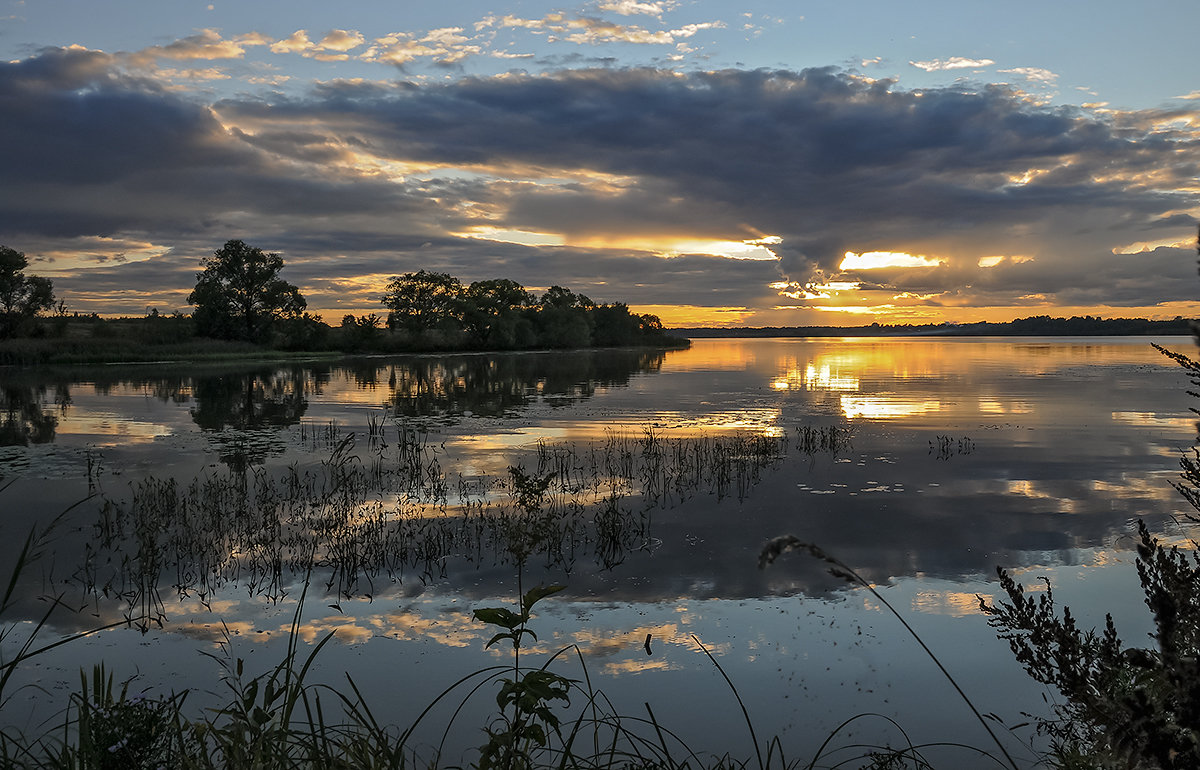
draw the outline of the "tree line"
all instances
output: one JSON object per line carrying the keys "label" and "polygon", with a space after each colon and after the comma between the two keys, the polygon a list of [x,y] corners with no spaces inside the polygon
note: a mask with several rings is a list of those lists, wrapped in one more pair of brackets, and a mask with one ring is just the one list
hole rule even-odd
{"label": "tree line", "polygon": [[873,324],[856,326],[719,327],[675,328],[673,333],[690,338],[739,337],[833,337],[850,336],[863,337],[886,336],[1113,336],[1136,335],[1185,335],[1191,333],[1190,321],[1179,316],[1173,319],[1155,320],[1140,318],[1104,318],[1092,316],[1055,317],[1039,315],[1002,322],[903,324]]}
{"label": "tree line", "polygon": [[[280,277],[285,263],[280,255],[231,239],[204,261],[187,301],[195,310],[190,314],[161,315],[153,308],[133,333],[146,343],[180,342],[193,337],[241,342],[288,350],[340,349],[350,352],[399,352],[417,350],[568,348],[674,344],[655,315],[633,313],[623,302],[599,304],[562,286],[553,286],[539,297],[515,281],[501,278],[464,283],[450,274],[421,270],[392,277],[379,299],[385,314],[345,315],[335,329],[307,310],[307,301],[297,287]],[[0,340],[21,336],[53,336],[56,325],[60,335],[68,320],[91,322],[94,336],[125,334],[96,316],[67,315],[61,302],[48,330],[42,314],[54,307],[53,286],[48,279],[23,275],[28,263],[23,253],[0,245]]]}

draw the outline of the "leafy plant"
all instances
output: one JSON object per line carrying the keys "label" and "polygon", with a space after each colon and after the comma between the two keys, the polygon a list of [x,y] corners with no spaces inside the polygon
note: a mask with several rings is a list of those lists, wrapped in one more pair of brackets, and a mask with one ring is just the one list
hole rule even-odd
{"label": "leafy plant", "polygon": [[[224,767],[270,767],[278,760],[296,753],[320,753],[320,731],[315,727],[305,678],[319,652],[334,636],[333,631],[326,634],[309,652],[299,665],[299,628],[307,586],[307,580],[293,617],[286,654],[271,672],[247,680],[244,676],[244,660],[228,655],[228,642],[224,645],[227,655],[223,658],[207,653],[226,668],[223,678],[233,697],[225,707],[216,711],[213,719],[196,725],[194,729],[211,749],[222,757]],[[303,741],[306,732],[294,725],[294,717],[302,704],[308,720],[308,737],[315,740]]]}
{"label": "leafy plant", "polygon": [[480,770],[523,768],[534,767],[533,752],[548,745],[548,731],[559,732],[560,720],[551,708],[554,700],[570,701],[569,694],[574,681],[541,667],[523,672],[520,666],[520,649],[525,636],[536,642],[538,636],[529,626],[533,606],[542,599],[565,590],[563,585],[539,585],[524,593],[522,585],[525,561],[538,544],[541,530],[540,519],[545,496],[553,475],[529,476],[518,466],[509,466],[515,502],[525,515],[509,523],[508,541],[511,554],[517,563],[519,604],[517,613],[507,608],[483,608],[473,611],[474,618],[502,629],[489,640],[485,648],[506,640],[513,644],[512,678],[502,678],[496,700],[501,715],[485,729],[489,740],[481,747]]}
{"label": "leafy plant", "polygon": [[541,667],[523,672],[519,665],[519,651],[525,635],[536,641],[536,633],[528,627],[533,605],[541,599],[564,590],[565,585],[536,586],[521,596],[519,612],[515,613],[507,608],[484,608],[473,611],[475,619],[504,629],[492,636],[485,648],[505,639],[512,642],[514,652],[512,678],[502,678],[496,700],[501,714],[486,730],[488,741],[482,746],[479,767],[483,770],[494,768],[526,768],[534,766],[533,752],[548,745],[548,730],[557,733],[561,722],[551,708],[554,701],[570,702],[570,691],[575,681]]}
{"label": "leafy plant", "polygon": [[1182,553],[1177,547],[1165,548],[1139,521],[1138,574],[1147,605],[1154,618],[1157,649],[1123,647],[1110,614],[1102,632],[1081,630],[1068,606],[1058,612],[1048,580],[1044,591],[1032,596],[1003,569],[998,570],[1001,584],[1010,601],[990,605],[981,598],[980,607],[1033,679],[1056,688],[1066,699],[1055,706],[1056,718],[1039,720],[1039,730],[1050,736],[1053,762],[1061,767],[1132,768],[1200,768],[1200,584],[1200,556]]}

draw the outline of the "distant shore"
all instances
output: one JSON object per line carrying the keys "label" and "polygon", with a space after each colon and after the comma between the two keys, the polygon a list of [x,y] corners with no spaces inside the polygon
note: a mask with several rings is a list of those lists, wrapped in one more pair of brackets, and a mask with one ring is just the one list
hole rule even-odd
{"label": "distant shore", "polygon": [[1191,321],[1180,318],[1169,320],[1129,319],[1124,318],[1106,319],[1088,316],[1065,318],[1037,316],[1002,323],[984,322],[961,324],[883,325],[876,323],[858,326],[701,327],[683,327],[666,329],[668,334],[690,338],[781,337],[943,336],[1101,336],[1146,335],[1192,335]]}

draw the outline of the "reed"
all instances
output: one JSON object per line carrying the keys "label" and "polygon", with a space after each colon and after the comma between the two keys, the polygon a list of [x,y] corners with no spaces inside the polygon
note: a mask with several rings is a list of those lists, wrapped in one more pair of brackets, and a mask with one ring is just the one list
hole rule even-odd
{"label": "reed", "polygon": [[[236,583],[271,602],[284,599],[288,585],[314,569],[323,575],[328,590],[344,597],[372,593],[374,583],[412,576],[426,580],[442,577],[450,560],[496,565],[511,563],[510,539],[514,522],[528,527],[531,520],[512,493],[522,482],[517,476],[467,476],[454,472],[448,453],[424,431],[402,420],[372,429],[361,452],[354,435],[335,422],[299,424],[298,439],[304,447],[329,453],[318,463],[272,471],[238,466],[211,471],[190,480],[152,477],[127,483],[122,495],[104,489],[98,496],[92,530],[67,582],[91,600],[114,600],[124,605],[127,619],[145,628],[166,620],[165,592],[206,602],[218,590]],[[609,431],[598,442],[534,446],[529,473],[546,481],[546,496],[536,551],[547,567],[566,566],[583,557],[609,569],[651,542],[652,512],[679,505],[696,494],[743,501],[765,472],[780,465],[790,449],[787,435],[732,434],[667,437],[652,428],[638,434]],[[836,435],[827,433],[826,451],[844,446]],[[100,472],[92,488],[101,490]]]}

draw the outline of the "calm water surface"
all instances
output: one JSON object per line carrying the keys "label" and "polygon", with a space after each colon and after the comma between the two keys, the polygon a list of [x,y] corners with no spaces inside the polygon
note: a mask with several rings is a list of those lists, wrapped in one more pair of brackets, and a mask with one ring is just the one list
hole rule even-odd
{"label": "calm water surface", "polygon": [[[788,533],[818,544],[872,580],[949,668],[980,709],[1014,725],[1045,705],[978,611],[978,597],[995,597],[994,568],[1004,566],[1030,585],[1045,575],[1086,624],[1112,611],[1124,639],[1139,643],[1148,628],[1132,562],[1138,517],[1172,541],[1187,537],[1175,518],[1183,508],[1170,484],[1195,433],[1182,372],[1141,338],[908,339],[699,340],[687,351],[428,356],[331,364],[193,368],[139,367],[0,373],[7,415],[0,430],[1,557],[9,560],[24,533],[92,494],[60,520],[8,623],[39,616],[49,590],[81,610],[56,617],[55,634],[146,611],[156,619],[147,630],[117,629],[71,645],[21,671],[21,682],[38,685],[10,702],[0,720],[34,729],[60,710],[83,665],[102,660],[152,695],[193,687],[196,708],[221,687],[219,665],[201,652],[227,652],[266,672],[278,659],[309,568],[312,575],[299,629],[307,641],[337,631],[317,662],[316,677],[337,684],[352,675],[379,716],[404,726],[460,675],[509,659],[509,650],[483,647],[493,631],[471,618],[473,608],[511,604],[518,585],[511,550],[480,524],[470,537],[448,524],[512,507],[509,465],[560,476],[553,503],[564,511],[558,541],[528,558],[523,585],[552,580],[569,588],[539,605],[531,661],[576,644],[594,684],[627,716],[653,714],[696,749],[748,758],[754,751],[736,699],[699,644],[715,656],[746,702],[760,740],[779,734],[789,758],[806,760],[842,721],[862,713],[891,717],[917,742],[954,741],[988,749],[988,738],[919,647],[869,594],[847,588],[811,558],[793,553],[760,570],[757,555],[769,539]],[[263,490],[273,478],[325,479],[338,462],[376,480],[363,501],[379,531],[405,517],[409,535],[373,538],[365,524],[316,536],[310,524],[242,540],[225,534],[205,544],[174,540],[151,572],[128,569],[140,541],[167,542],[181,520],[134,513],[134,501],[147,499],[146,479],[176,479],[175,501],[195,482]],[[492,691],[474,697],[450,734],[452,751],[479,745]],[[302,530],[319,543],[309,559],[279,559],[268,573],[254,569],[287,533]],[[882,717],[863,717],[842,732],[839,743],[902,741]],[[648,453],[681,458],[691,450],[696,464],[658,477],[646,470]],[[421,451],[416,476],[395,471],[403,436]],[[424,741],[436,744],[461,696],[431,719]],[[1005,736],[1018,754],[1031,732],[1023,727]],[[582,678],[578,656],[566,656],[562,673]],[[958,752],[953,766],[982,762],[969,752]],[[1190,353],[1189,339],[1156,341]]]}

